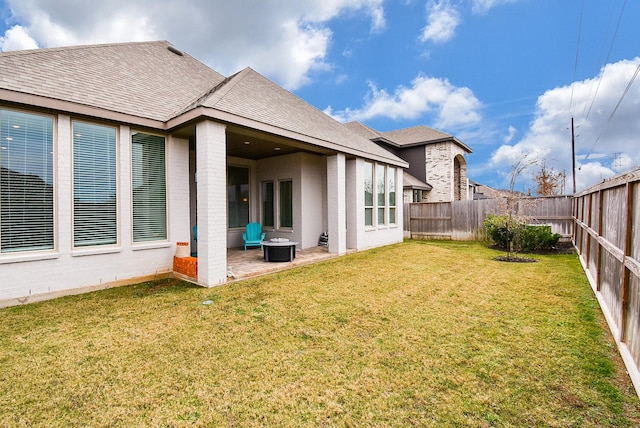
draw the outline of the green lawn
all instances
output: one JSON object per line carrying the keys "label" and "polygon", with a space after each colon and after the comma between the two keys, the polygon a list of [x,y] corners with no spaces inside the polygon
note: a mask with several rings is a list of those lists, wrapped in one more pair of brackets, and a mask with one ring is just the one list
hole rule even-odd
{"label": "green lawn", "polygon": [[0,310],[0,427],[71,426],[112,427],[251,426],[436,426],[541,426],[640,426],[640,404],[575,255],[538,256],[538,263],[505,263],[492,260],[498,253],[481,243],[408,241],[400,244],[359,253],[292,270],[207,290],[170,279]]}

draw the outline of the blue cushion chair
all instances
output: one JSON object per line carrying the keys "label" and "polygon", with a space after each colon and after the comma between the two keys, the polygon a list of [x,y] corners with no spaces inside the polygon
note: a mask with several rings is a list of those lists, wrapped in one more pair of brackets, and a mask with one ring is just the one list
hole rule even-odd
{"label": "blue cushion chair", "polygon": [[262,242],[265,237],[265,233],[262,231],[260,223],[253,222],[246,225],[246,231],[243,235],[244,245],[245,252],[248,246],[258,246],[262,249]]}

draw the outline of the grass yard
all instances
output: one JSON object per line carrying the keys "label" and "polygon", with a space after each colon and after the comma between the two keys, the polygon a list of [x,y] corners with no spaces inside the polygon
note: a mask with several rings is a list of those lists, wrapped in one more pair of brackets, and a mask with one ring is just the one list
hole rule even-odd
{"label": "grass yard", "polygon": [[491,259],[500,254],[479,243],[407,241],[401,244],[367,251],[284,272],[210,289],[201,288],[170,279],[0,310],[0,427],[90,426],[95,427],[285,426],[484,427],[609,427],[640,426],[640,405],[576,255],[538,256],[539,263],[501,263]]}

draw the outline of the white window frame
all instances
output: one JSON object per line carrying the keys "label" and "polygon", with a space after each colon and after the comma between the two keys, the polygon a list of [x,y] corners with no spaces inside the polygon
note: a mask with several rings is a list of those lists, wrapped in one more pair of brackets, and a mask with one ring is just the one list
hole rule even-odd
{"label": "white window frame", "polygon": [[[44,173],[48,173],[48,178],[51,182],[51,203],[50,208],[51,218],[42,220],[50,225],[50,229],[41,237],[45,240],[38,245],[22,247],[14,247],[4,251],[0,239],[0,258],[11,258],[12,260],[16,257],[24,258],[31,254],[38,258],[37,254],[52,253],[57,250],[57,207],[56,196],[57,192],[56,161],[55,153],[56,147],[57,124],[54,116],[36,113],[22,110],[10,109],[2,107],[0,111],[12,114],[22,115],[34,118],[50,119],[50,127],[45,132],[50,132],[49,139],[43,143],[40,149],[43,153],[33,157],[33,160],[42,159],[42,154],[49,157]],[[13,159],[9,157],[12,143],[26,130],[21,131],[23,124],[7,122],[0,125],[7,128],[1,133],[4,137],[0,144],[0,156],[5,158],[7,162],[13,163]],[[28,234],[37,234],[39,230],[44,230],[43,225],[34,222]],[[25,146],[21,149],[26,150],[27,136],[22,135],[23,142],[15,141]],[[31,176],[34,171],[26,171],[16,173]],[[23,156],[16,157],[16,159],[25,159],[26,151]],[[33,212],[24,213],[32,216]],[[10,168],[6,166],[7,172]],[[2,221],[0,216],[0,227]],[[21,150],[18,145],[17,150]],[[0,165],[5,164],[3,161]]]}
{"label": "white window frame", "polygon": [[[277,202],[277,226],[279,230],[292,230],[294,227],[294,183],[292,178],[286,178],[278,180],[278,186],[277,193],[278,191]],[[291,225],[283,225],[283,205],[282,185],[285,183],[290,183],[291,188],[291,192],[290,196],[291,200],[289,201],[290,209]]]}
{"label": "white window frame", "polygon": [[[376,221],[375,192],[375,163],[371,162],[365,161],[364,170],[364,205],[365,215],[364,219],[365,223],[365,227],[372,229],[376,227]],[[371,204],[367,204],[367,183],[370,182]],[[370,223],[366,222],[369,218]],[[368,212],[371,214],[367,217]]]}
{"label": "white window frame", "polygon": [[[364,176],[364,190],[365,230],[371,230],[383,229],[398,226],[398,168],[384,164],[365,161]],[[371,181],[372,189],[372,201],[373,205],[367,205],[367,180]],[[371,212],[370,219],[372,224],[367,224],[367,211]],[[392,192],[394,195],[394,201],[390,200]]]}
{"label": "white window frame", "polygon": [[[148,242],[160,242],[168,240],[168,215],[167,154],[168,148],[166,136],[162,135],[138,131],[132,131],[130,136],[131,142],[131,151],[130,155],[131,169],[131,226],[132,224],[131,236],[132,242],[136,244]],[[155,143],[162,146],[162,154],[163,160],[162,164],[164,180],[162,189],[153,188],[151,193],[164,193],[162,204],[164,211],[159,213],[164,219],[164,225],[160,225],[157,218],[152,218],[146,221],[147,227],[141,225],[137,225],[136,220],[142,221],[145,216],[149,217],[154,217],[153,213],[158,213],[159,201],[152,198],[147,198],[146,201],[150,205],[146,208],[136,209],[136,197],[135,199],[137,166],[135,159],[134,148],[136,144],[144,145],[147,141],[134,142],[134,138],[139,135],[148,136],[148,137],[162,139],[162,143]],[[142,170],[138,172],[142,175],[149,173],[148,168],[141,166]],[[144,229],[148,229],[146,232],[151,236],[143,236]],[[151,176],[151,181],[159,177]],[[155,182],[152,184],[159,184],[159,182]],[[142,235],[137,238],[136,235]]]}
{"label": "white window frame", "polygon": [[[260,213],[261,223],[263,228],[275,229],[276,225],[276,192],[275,185],[273,180],[265,180],[260,183]],[[269,202],[268,198],[269,195],[265,195],[265,186],[271,185],[271,198]],[[271,219],[271,224],[267,224],[265,221],[265,215],[269,212]],[[270,204],[270,210],[264,205],[268,203]]]}
{"label": "white window frame", "polygon": [[[120,237],[119,230],[119,192],[120,188],[119,183],[119,146],[118,142],[119,134],[119,127],[80,120],[73,120],[71,124],[72,148],[72,192],[73,196],[72,203],[72,243],[74,249],[99,248],[118,246]],[[114,211],[113,218],[103,217],[104,222],[113,228],[113,234],[97,236],[93,239],[86,238],[82,241],[79,240],[78,231],[83,222],[89,223],[90,218],[84,219],[79,218],[76,203],[78,187],[78,176],[85,171],[76,170],[76,165],[75,161],[78,156],[76,149],[80,142],[75,139],[83,137],[80,129],[76,129],[76,125],[92,127],[98,129],[109,129],[113,130],[113,154],[110,153],[113,164],[108,166],[112,167],[112,171],[107,171],[108,181],[113,182]],[[102,169],[104,171],[108,169],[101,165],[97,165],[91,172],[99,179],[105,177],[100,177],[95,173]],[[102,225],[94,228],[91,232],[98,234],[106,228]],[[100,193],[100,189],[96,189],[96,194]],[[96,178],[95,183],[101,182]]]}

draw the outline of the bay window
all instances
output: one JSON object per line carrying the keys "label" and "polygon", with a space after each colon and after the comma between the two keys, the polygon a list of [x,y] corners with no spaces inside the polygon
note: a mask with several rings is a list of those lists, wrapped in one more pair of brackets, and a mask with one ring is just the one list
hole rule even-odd
{"label": "bay window", "polygon": [[376,226],[397,225],[397,168],[369,162],[364,162],[364,194],[365,226],[370,228]]}
{"label": "bay window", "polygon": [[373,164],[369,162],[365,162],[364,169],[364,194],[365,216],[365,226],[373,226],[373,212],[374,208],[373,185]]}

